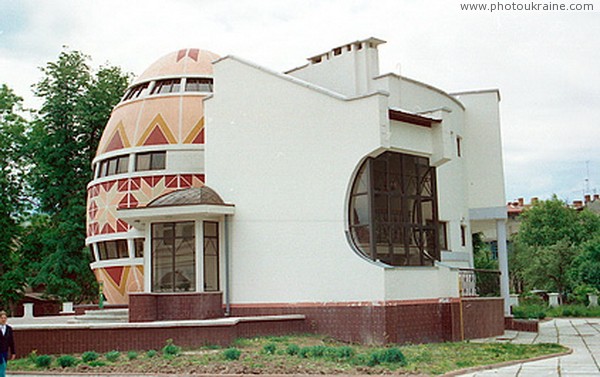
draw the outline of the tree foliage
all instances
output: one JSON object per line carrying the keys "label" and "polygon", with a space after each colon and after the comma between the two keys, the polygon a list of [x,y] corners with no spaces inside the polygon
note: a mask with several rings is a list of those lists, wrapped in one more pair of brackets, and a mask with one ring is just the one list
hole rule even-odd
{"label": "tree foliage", "polygon": [[31,222],[26,230],[31,237],[25,237],[22,248],[26,252],[39,254],[26,257],[31,260],[38,260],[38,268],[31,280],[31,285],[44,285],[46,293],[70,300],[79,301],[95,295],[96,291],[94,278],[89,268],[90,255],[85,246],[86,185],[92,178],[91,164],[102,132],[113,108],[118,102],[127,85],[129,77],[116,67],[101,67],[95,75],[89,65],[87,56],[77,51],[63,51],[56,62],[50,62],[41,69],[44,76],[34,87],[35,94],[43,99],[43,104],[32,124],[25,149],[30,159],[31,169],[28,175],[28,182],[39,207],[38,211],[48,216]]}
{"label": "tree foliage", "polygon": [[595,237],[600,231],[600,217],[586,210],[578,211],[569,207],[555,196],[551,199],[537,203],[521,215],[521,223],[518,235],[515,240],[514,253],[511,264],[518,269],[511,272],[521,274],[526,289],[543,289],[565,293],[573,289],[575,282],[573,278],[572,267],[575,260],[580,257],[582,245]]}
{"label": "tree foliage", "polygon": [[0,307],[6,307],[8,303],[18,299],[22,293],[24,284],[23,277],[15,271],[19,259],[17,253],[18,239],[20,231],[20,222],[24,208],[22,195],[23,189],[23,171],[22,150],[23,136],[25,129],[26,121],[19,113],[23,111],[21,98],[14,94],[12,90],[3,84],[0,88],[0,277]]}

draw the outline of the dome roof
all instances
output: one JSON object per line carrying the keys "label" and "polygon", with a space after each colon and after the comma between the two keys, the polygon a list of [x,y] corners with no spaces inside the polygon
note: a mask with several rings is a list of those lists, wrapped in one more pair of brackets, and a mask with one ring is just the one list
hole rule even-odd
{"label": "dome roof", "polygon": [[148,68],[136,79],[132,85],[141,82],[150,80],[159,77],[168,77],[186,75],[212,75],[212,62],[221,56],[209,51],[192,48],[190,49],[183,49],[172,52],[160,58]]}
{"label": "dome roof", "polygon": [[190,188],[178,190],[162,195],[150,202],[147,206],[149,208],[172,206],[199,205],[226,205],[222,199],[214,190],[207,186],[204,186],[199,188]]}

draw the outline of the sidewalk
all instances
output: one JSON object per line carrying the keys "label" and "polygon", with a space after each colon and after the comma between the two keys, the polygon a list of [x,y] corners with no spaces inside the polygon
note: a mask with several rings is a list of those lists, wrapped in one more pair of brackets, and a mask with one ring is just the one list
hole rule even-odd
{"label": "sidewalk", "polygon": [[546,343],[559,343],[572,349],[572,354],[555,358],[519,364],[507,367],[463,374],[464,377],[482,377],[486,376],[507,377],[544,377],[548,376],[567,377],[584,376],[589,377],[593,376],[600,377],[600,318],[581,319],[577,318],[562,318],[540,323],[539,334],[532,333],[508,331],[503,338],[481,340],[483,341],[499,341],[523,344]]}

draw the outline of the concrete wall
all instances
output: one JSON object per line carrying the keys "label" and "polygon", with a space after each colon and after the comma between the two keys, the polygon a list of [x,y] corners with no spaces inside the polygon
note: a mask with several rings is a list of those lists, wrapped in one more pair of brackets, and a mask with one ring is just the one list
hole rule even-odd
{"label": "concrete wall", "polygon": [[[215,81],[219,83],[212,98],[206,102],[206,166],[207,184],[218,192],[226,202],[236,204],[236,213],[231,219],[231,295],[233,303],[380,300],[384,297],[383,269],[357,255],[351,248],[346,238],[346,200],[353,173],[363,158],[380,147],[380,122],[387,109],[382,94],[349,101],[286,78],[234,58],[227,58],[215,63]],[[241,86],[240,82],[253,84]]]}

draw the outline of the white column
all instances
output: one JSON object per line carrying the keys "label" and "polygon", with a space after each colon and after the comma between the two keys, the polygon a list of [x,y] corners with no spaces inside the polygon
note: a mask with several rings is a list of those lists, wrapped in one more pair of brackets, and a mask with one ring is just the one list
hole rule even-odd
{"label": "white column", "polygon": [[32,303],[25,303],[23,304],[24,308],[24,313],[23,318],[32,318],[34,317],[33,308],[34,304]]}
{"label": "white column", "polygon": [[498,254],[499,268],[501,272],[500,289],[502,298],[504,299],[504,308],[505,316],[510,316],[510,301],[509,278],[506,231],[506,219],[497,219],[496,222]]}
{"label": "white column", "polygon": [[204,246],[203,223],[203,219],[199,219],[195,221],[195,253],[196,275],[196,283],[195,292],[204,292],[204,265],[203,261],[204,253]]}
{"label": "white column", "polygon": [[144,253],[144,287],[143,292],[148,293],[152,292],[152,262],[152,226],[150,222],[145,224],[145,230]]}

